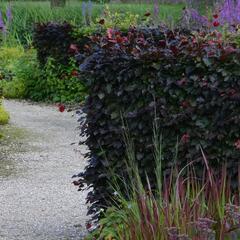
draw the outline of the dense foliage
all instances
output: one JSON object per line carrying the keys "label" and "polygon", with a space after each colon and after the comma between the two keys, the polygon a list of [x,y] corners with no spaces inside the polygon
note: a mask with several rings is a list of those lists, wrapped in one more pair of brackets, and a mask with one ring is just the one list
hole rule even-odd
{"label": "dense foliage", "polygon": [[37,58],[42,70],[41,76],[36,85],[32,85],[35,95],[32,99],[37,100],[40,98],[40,100],[49,98],[48,100],[56,102],[68,102],[70,101],[79,102],[83,100],[85,96],[85,87],[77,77],[78,76],[77,65],[75,59],[75,55],[88,39],[89,38],[84,37],[77,39],[78,34],[75,33],[75,29],[71,24],[65,23],[61,24],[57,23],[47,23],[45,24],[40,24],[36,25],[34,35],[34,41],[33,43],[37,52]]}
{"label": "dense foliage", "polygon": [[133,139],[141,177],[149,173],[150,181],[154,185],[154,178],[151,173],[154,168],[152,145],[153,131],[153,122],[156,121],[164,139],[163,148],[167,150],[163,161],[163,169],[169,168],[172,164],[174,145],[178,139],[179,144],[178,148],[178,164],[185,166],[188,161],[200,161],[201,157],[200,146],[205,152],[210,164],[216,167],[227,161],[231,177],[236,177],[237,167],[240,152],[239,115],[239,101],[240,51],[229,44],[223,42],[219,33],[215,31],[208,35],[202,32],[195,36],[183,31],[156,28],[139,29],[130,29],[128,33],[123,35],[119,32],[109,29],[106,36],[93,38],[93,47],[89,57],[81,64],[80,69],[85,77],[86,84],[91,90],[84,109],[86,119],[84,133],[87,137],[86,142],[90,150],[90,155],[89,163],[84,173],[79,174],[79,184],[81,188],[84,183],[93,188],[88,195],[88,202],[92,203],[89,213],[97,212],[100,207],[107,205],[112,193],[108,182],[111,178],[109,167],[119,174],[124,174],[125,145],[122,139],[124,121]]}
{"label": "dense foliage", "polygon": [[[84,24],[89,20],[91,24],[96,23],[96,19],[100,17],[105,10],[105,6],[102,1],[99,3],[94,3],[90,1],[67,1],[65,8],[50,8],[50,1],[11,1],[10,4],[12,11],[12,16],[11,27],[8,32],[9,41],[22,44],[27,45],[31,42],[33,34],[33,28],[35,23],[45,23],[50,21],[59,22],[70,22],[76,25],[80,25]],[[153,10],[153,4],[140,2],[138,3],[109,3],[109,8],[112,12],[120,14],[131,13],[135,15],[143,16],[147,12]],[[175,20],[180,17],[183,4],[167,4],[163,3],[159,4],[160,12],[158,12],[159,18],[165,21],[169,21],[168,17],[171,12],[171,18]],[[6,9],[9,7],[9,1],[0,1],[0,9],[4,17]]]}
{"label": "dense foliage", "polygon": [[34,33],[33,45],[37,50],[37,54],[40,64],[45,65],[49,57],[56,59],[57,63],[64,64],[68,64],[70,55],[69,52],[69,48],[73,40],[72,34],[73,32],[73,28],[71,24],[67,23],[60,24],[56,23],[44,23],[42,24],[37,24],[35,28]]}
{"label": "dense foliage", "polygon": [[[76,52],[77,48],[73,43],[73,27],[69,24],[65,23],[63,24],[48,23],[44,24],[38,24],[36,28],[34,45],[36,49],[31,48],[25,49],[20,46],[14,47],[0,47],[0,86],[3,92],[3,96],[7,98],[24,98],[36,101],[65,102],[80,102],[85,98],[86,90],[81,81],[77,78],[78,74],[76,61],[74,56]],[[88,38],[80,38],[80,42],[82,40]]]}
{"label": "dense foliage", "polygon": [[[231,191],[226,166],[222,165],[222,169],[216,176],[213,169],[209,168],[207,160],[203,152],[204,173],[201,177],[197,178],[195,174],[195,167],[193,162],[182,169],[172,169],[168,178],[162,174],[161,161],[164,154],[161,150],[161,141],[154,139],[153,142],[157,148],[155,151],[155,157],[156,167],[151,173],[157,177],[157,188],[151,189],[150,185],[145,189],[138,172],[138,169],[135,164],[135,159],[130,156],[131,160],[126,164],[129,174],[129,180],[125,187],[124,191],[119,190],[118,186],[113,184],[115,192],[114,200],[119,204],[108,208],[104,216],[99,222],[99,227],[95,229],[91,224],[88,226],[91,233],[86,239],[91,240],[95,239],[102,240],[108,239],[131,240],[195,240],[199,239],[203,240],[216,239],[222,240],[239,239],[240,220],[239,216],[239,191],[235,192]],[[132,156],[133,148],[128,149]],[[126,191],[129,195],[126,199]],[[184,176],[187,171],[187,177]]]}

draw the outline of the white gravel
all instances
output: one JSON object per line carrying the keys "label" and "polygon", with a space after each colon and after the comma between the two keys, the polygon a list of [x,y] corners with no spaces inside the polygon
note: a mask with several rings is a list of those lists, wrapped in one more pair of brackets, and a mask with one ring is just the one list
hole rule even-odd
{"label": "white gravel", "polygon": [[[71,176],[84,169],[85,161],[81,153],[75,149],[77,148],[83,152],[87,149],[83,147],[79,148],[77,144],[71,146],[71,143],[79,141],[78,131],[76,130],[77,124],[77,118],[68,112],[60,113],[55,106],[34,105],[25,102],[11,101],[6,100],[4,104],[11,116],[10,126],[18,128],[27,134],[18,141],[18,146],[14,149],[8,148],[9,152],[4,160],[4,166],[0,164],[0,168],[6,168],[0,172],[0,240],[68,240],[83,239],[86,217],[85,194],[77,191],[77,187],[73,186]],[[0,154],[7,150],[0,147]],[[9,168],[13,170],[5,174]]]}

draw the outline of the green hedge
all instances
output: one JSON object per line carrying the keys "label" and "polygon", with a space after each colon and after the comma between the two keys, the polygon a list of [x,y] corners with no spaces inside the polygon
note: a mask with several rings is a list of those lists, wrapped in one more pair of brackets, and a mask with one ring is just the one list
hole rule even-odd
{"label": "green hedge", "polygon": [[240,119],[240,50],[226,43],[213,35],[209,39],[205,33],[195,36],[183,31],[165,29],[161,28],[148,28],[139,30],[130,29],[128,33],[123,35],[117,31],[109,30],[107,36],[96,38],[92,46],[92,51],[88,58],[79,66],[90,92],[83,111],[87,114],[83,132],[87,137],[86,142],[90,150],[89,157],[89,163],[84,172],[79,174],[79,180],[80,190],[86,183],[91,189],[87,198],[91,205],[89,213],[98,213],[99,208],[108,205],[112,192],[109,183],[111,176],[108,167],[113,168],[116,173],[124,176],[125,168],[124,160],[126,148],[123,138],[122,117],[126,123],[134,143],[140,173],[145,179],[145,172],[149,175],[150,181],[154,185],[155,180],[152,173],[154,168],[153,147],[153,122],[157,122],[159,130],[163,137],[164,158],[163,166],[166,170],[173,165],[176,141],[178,141],[178,164],[182,166],[191,161],[202,162],[202,156],[200,148],[204,150],[210,165],[217,167],[226,161],[229,168],[229,175],[236,179],[237,170],[240,154],[240,133],[239,129]]}
{"label": "green hedge", "polygon": [[33,100],[40,100],[44,99],[56,102],[80,102],[84,100],[86,93],[86,89],[83,83],[77,78],[78,74],[78,68],[75,57],[81,45],[81,41],[86,42],[82,37],[79,41],[74,35],[75,27],[67,23],[46,23],[42,24],[36,24],[34,32],[34,39],[33,44],[37,52],[37,57],[41,70],[41,74],[36,83],[32,82],[30,89],[33,93],[27,94],[32,96]]}

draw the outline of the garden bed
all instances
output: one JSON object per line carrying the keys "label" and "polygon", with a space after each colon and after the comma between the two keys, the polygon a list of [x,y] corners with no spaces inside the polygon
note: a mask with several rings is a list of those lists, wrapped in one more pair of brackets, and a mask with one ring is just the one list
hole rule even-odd
{"label": "garden bed", "polygon": [[[5,96],[30,99],[36,101],[54,102],[61,113],[68,109],[65,104],[80,106],[78,111],[81,136],[89,149],[85,156],[88,160],[88,164],[84,171],[75,175],[73,183],[80,191],[88,189],[87,202],[90,206],[87,213],[93,218],[86,226],[90,232],[89,239],[161,240],[190,239],[237,239],[240,220],[239,196],[240,156],[239,110],[240,96],[240,38],[239,19],[240,1],[228,1],[215,8],[204,9],[199,6],[201,12],[205,12],[208,16],[202,16],[197,10],[189,8],[181,9],[183,15],[178,14],[183,4],[159,6],[155,0],[155,4],[140,4],[135,8],[130,4],[111,4],[105,7],[103,13],[98,14],[102,5],[90,2],[81,4],[82,14],[77,13],[79,6],[77,2],[70,2],[65,9],[49,9],[48,2],[41,5],[45,12],[44,21],[35,25],[33,32],[25,29],[20,39],[22,47],[2,47],[0,68],[1,74],[0,86]],[[174,12],[174,17],[161,24],[159,18],[164,19],[167,10]],[[12,15],[21,16],[21,4],[16,4]],[[8,24],[17,25],[7,12]],[[72,23],[62,21],[78,14]],[[34,9],[39,3],[26,3]],[[26,15],[25,21],[35,16],[35,9],[33,15]],[[120,6],[125,9],[125,13],[115,10]]]}

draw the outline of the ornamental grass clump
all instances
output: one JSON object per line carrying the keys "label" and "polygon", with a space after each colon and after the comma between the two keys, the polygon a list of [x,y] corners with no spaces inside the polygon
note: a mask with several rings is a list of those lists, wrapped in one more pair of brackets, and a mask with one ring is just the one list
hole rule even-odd
{"label": "ornamental grass clump", "polygon": [[[147,184],[143,183],[137,165],[136,153],[133,143],[127,144],[127,155],[126,168],[128,172],[129,183],[120,176],[116,177],[112,184],[114,192],[113,199],[115,206],[108,209],[101,220],[97,229],[93,231],[87,239],[92,239],[147,240],[205,240],[216,239],[220,240],[231,239],[237,239],[240,225],[239,191],[233,192],[230,186],[230,179],[227,173],[227,168],[224,163],[220,171],[215,171],[209,167],[207,158],[202,150],[203,173],[201,177],[197,177],[194,160],[179,170],[176,164],[170,171],[163,171],[162,166],[162,160],[164,159],[163,144],[161,138],[158,137],[154,139],[155,157],[155,167],[152,173],[156,176],[156,188],[152,188],[147,174],[146,179]],[[125,184],[124,192],[118,184],[119,180]],[[177,158],[172,161],[176,162]]]}

